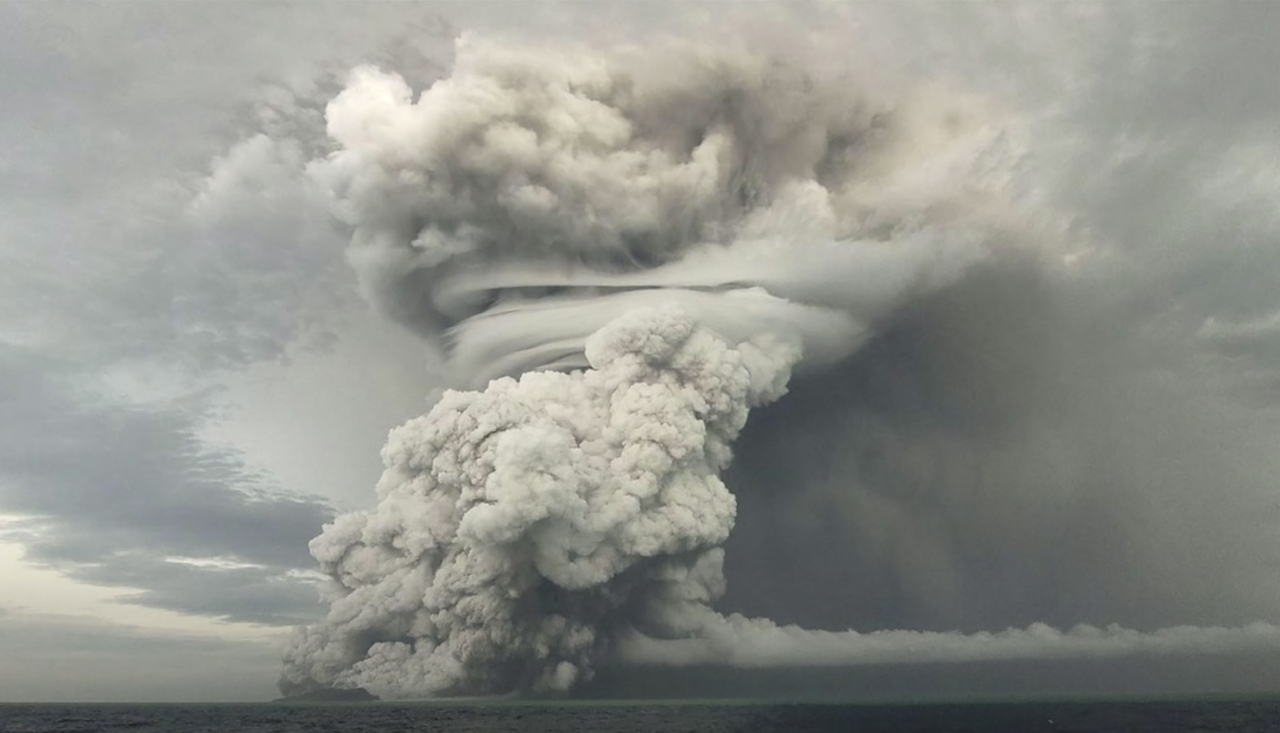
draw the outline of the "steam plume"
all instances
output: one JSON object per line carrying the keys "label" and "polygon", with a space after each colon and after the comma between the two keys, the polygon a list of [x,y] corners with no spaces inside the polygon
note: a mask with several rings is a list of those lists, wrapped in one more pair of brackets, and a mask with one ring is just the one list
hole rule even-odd
{"label": "steam plume", "polygon": [[862,93],[854,77],[824,74],[741,52],[668,50],[661,65],[640,54],[599,55],[523,50],[462,38],[452,73],[417,96],[400,76],[373,68],[357,69],[326,112],[337,151],[309,171],[334,193],[336,210],[354,231],[349,256],[367,296],[387,314],[444,348],[456,383],[479,391],[448,391],[429,413],[391,432],[375,509],[339,517],[310,547],[332,581],[326,621],[298,632],[286,655],[283,690],[361,686],[389,696],[568,690],[606,663],[838,664],[909,659],[976,659],[1130,652],[1224,638],[1233,643],[1275,638],[1275,629],[1172,631],[1153,636],[1084,627],[1065,634],[1040,626],[990,635],[813,632],[714,611],[725,590],[723,545],[735,524],[736,500],[719,478],[750,409],[781,398],[792,372],[819,372],[845,359],[897,314],[1023,245],[1023,228],[999,195],[1018,157],[1017,132],[989,117],[981,104],[956,96],[881,98]]}

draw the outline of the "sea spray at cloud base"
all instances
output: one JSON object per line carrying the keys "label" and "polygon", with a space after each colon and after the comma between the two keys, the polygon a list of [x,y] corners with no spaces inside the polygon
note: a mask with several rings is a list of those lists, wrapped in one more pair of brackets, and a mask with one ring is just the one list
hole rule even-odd
{"label": "sea spray at cloud base", "polygon": [[623,663],[668,666],[721,665],[743,668],[850,666],[1028,660],[1097,659],[1130,655],[1225,654],[1280,650],[1280,626],[1262,623],[1230,628],[1189,626],[1173,627],[1144,632],[1113,625],[1102,628],[1083,624],[1064,631],[1038,623],[1025,628],[973,633],[882,630],[863,633],[811,630],[793,626],[780,626],[765,619],[750,619],[737,614],[724,616],[699,609],[693,615],[701,619],[686,626],[695,632],[681,639],[657,639],[637,633],[626,635],[618,643],[617,656]]}
{"label": "sea spray at cloud base", "polygon": [[1008,186],[1022,155],[1018,126],[981,101],[939,90],[872,95],[851,74],[810,69],[741,49],[663,48],[607,54],[519,47],[464,36],[451,74],[419,93],[393,72],[359,68],[325,112],[335,152],[309,165],[309,177],[332,194],[336,215],[354,231],[348,255],[372,303],[443,350],[455,384],[484,391],[446,393],[429,414],[392,431],[375,509],[339,517],[311,546],[330,582],[328,619],[298,632],[286,653],[282,690],[364,686],[384,696],[566,691],[606,664],[800,665],[1027,658],[1224,649],[1275,642],[1273,627],[1174,629],[1146,634],[1119,628],[1056,631],[1041,625],[990,634],[810,631],[714,610],[725,589],[723,546],[735,523],[737,501],[719,478],[750,408],[781,398],[791,373],[823,373],[930,299],[1009,258],[1053,261],[1054,235],[1013,204]]}

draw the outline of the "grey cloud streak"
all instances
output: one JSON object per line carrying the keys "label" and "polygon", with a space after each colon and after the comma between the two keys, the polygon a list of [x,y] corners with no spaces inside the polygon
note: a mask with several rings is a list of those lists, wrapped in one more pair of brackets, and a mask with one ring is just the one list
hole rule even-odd
{"label": "grey cloud streak", "polygon": [[[258,641],[234,641],[215,637],[153,630],[69,614],[34,614],[21,610],[0,611],[0,644],[5,648],[5,664],[0,666],[0,702],[198,702],[261,701],[269,698],[269,674],[276,655],[271,644]],[[17,724],[11,714],[7,722]]]}
{"label": "grey cloud streak", "polygon": [[[314,596],[313,585],[287,576],[288,571],[306,564],[305,542],[332,512],[328,505],[311,497],[279,494],[269,482],[249,472],[235,453],[202,444],[197,435],[197,416],[173,406],[147,406],[113,403],[91,394],[77,394],[74,372],[58,374],[62,366],[13,347],[0,348],[0,384],[4,385],[0,430],[0,508],[25,519],[8,524],[7,534],[27,546],[27,558],[90,582],[144,589],[132,600],[184,612],[271,623],[294,623],[309,616]],[[220,558],[261,567],[236,570],[181,565],[169,568],[161,558]]]}

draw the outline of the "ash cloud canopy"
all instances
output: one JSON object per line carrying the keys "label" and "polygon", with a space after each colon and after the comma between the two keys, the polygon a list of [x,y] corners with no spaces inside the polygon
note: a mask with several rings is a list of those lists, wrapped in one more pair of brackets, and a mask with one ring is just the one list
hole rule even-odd
{"label": "ash cloud canopy", "polygon": [[[762,328],[799,330],[808,360],[830,363],[845,355],[895,303],[945,284],[1000,243],[993,204],[983,194],[1000,172],[991,168],[1013,143],[962,99],[881,100],[861,95],[853,78],[827,78],[778,58],[738,49],[711,51],[671,45],[667,64],[651,65],[653,51],[610,54],[525,49],[463,35],[451,74],[418,94],[396,73],[360,67],[325,111],[328,132],[340,149],[309,167],[313,177],[334,191],[337,212],[355,231],[348,253],[367,295],[389,315],[431,338],[444,340],[455,368],[479,386],[489,377],[547,366],[580,367],[585,337],[638,304],[675,300],[733,341]],[[832,241],[858,240],[861,246],[844,247]]]}

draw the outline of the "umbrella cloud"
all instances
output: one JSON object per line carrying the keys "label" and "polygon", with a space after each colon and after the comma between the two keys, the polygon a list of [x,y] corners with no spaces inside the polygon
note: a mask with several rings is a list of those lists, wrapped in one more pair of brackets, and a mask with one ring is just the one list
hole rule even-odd
{"label": "umbrella cloud", "polygon": [[740,504],[722,478],[751,409],[785,405],[790,383],[839,370],[887,329],[1011,262],[1039,263],[1047,235],[1013,204],[1008,188],[1023,155],[1018,126],[975,98],[940,91],[875,93],[854,75],[733,49],[598,53],[516,47],[463,36],[449,75],[418,91],[392,71],[359,67],[325,111],[335,152],[308,165],[308,177],[331,193],[335,213],[353,231],[348,257],[370,302],[441,349],[455,386],[425,415],[391,431],[375,508],[341,516],[310,544],[329,582],[327,619],[297,631],[286,653],[281,689],[289,694],[327,687],[362,687],[384,696],[565,692],[591,679],[603,664],[827,665],[1061,657],[1233,649],[1280,643],[1275,627],[1175,628],[1149,633],[1084,625],[1062,633],[1040,623],[996,633],[810,630],[716,610],[726,595],[726,548]]}

